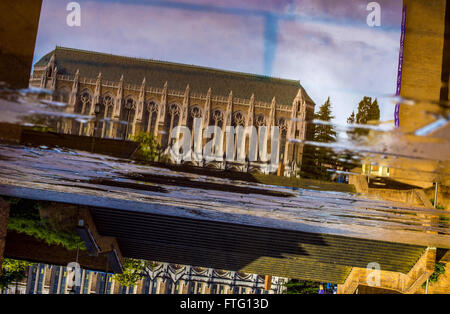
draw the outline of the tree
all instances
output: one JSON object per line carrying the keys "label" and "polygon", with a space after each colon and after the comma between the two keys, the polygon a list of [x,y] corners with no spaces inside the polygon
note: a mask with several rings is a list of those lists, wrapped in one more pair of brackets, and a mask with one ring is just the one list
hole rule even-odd
{"label": "tree", "polygon": [[[317,142],[327,143],[336,141],[336,133],[332,125],[328,124],[315,124],[315,133],[314,140]],[[331,104],[329,96],[327,100],[320,108],[318,112],[314,115],[314,119],[326,122],[330,122],[334,117],[331,113]]]}
{"label": "tree", "polygon": [[153,161],[151,162],[159,161],[161,152],[161,148],[155,137],[151,134],[146,132],[141,132],[133,137],[133,140],[139,143],[139,148],[136,155],[136,158],[141,160],[148,161]]}
{"label": "tree", "polygon": [[356,120],[354,111],[352,111],[352,113],[347,120],[347,123],[350,124],[354,124]]}
{"label": "tree", "polygon": [[147,276],[146,269],[151,266],[150,262],[143,260],[127,258],[124,262],[123,268],[123,272],[120,274],[115,274],[112,278],[120,284],[120,285],[130,287],[135,285],[143,278]]}
{"label": "tree", "polygon": [[27,267],[35,264],[25,261],[6,258],[3,261],[2,269],[2,273],[0,277],[0,289],[3,289],[13,282],[18,282],[27,277],[26,272]]}
{"label": "tree", "polygon": [[[331,176],[328,170],[336,164],[335,158],[333,150],[329,148],[310,145],[305,145],[304,152],[304,160],[301,172],[302,177],[307,178],[323,180],[330,180]],[[325,123],[314,123],[314,134],[313,141],[321,143],[328,143],[336,141],[336,133],[333,126],[329,123],[335,117],[332,115],[331,102],[329,96],[327,100],[320,108],[318,112],[314,114],[314,119]]]}
{"label": "tree", "polygon": [[370,121],[378,121],[380,118],[380,112],[377,100],[376,98],[372,103],[372,98],[370,97],[365,96],[360,102],[358,106],[358,111],[356,115],[356,123],[359,124],[366,124]]}
{"label": "tree", "polygon": [[[362,125],[375,122],[375,121],[379,121],[380,117],[380,111],[377,99],[376,98],[373,102],[371,97],[366,96],[359,102],[356,117],[354,111],[352,113],[347,120],[347,124],[362,124]],[[352,130],[347,132],[348,137],[352,140],[356,140],[359,136],[365,136],[370,132],[366,129],[356,128]]]}

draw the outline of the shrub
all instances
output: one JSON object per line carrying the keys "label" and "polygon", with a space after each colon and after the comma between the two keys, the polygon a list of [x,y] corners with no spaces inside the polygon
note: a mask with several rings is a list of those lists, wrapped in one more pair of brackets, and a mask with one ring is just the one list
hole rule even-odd
{"label": "shrub", "polygon": [[133,137],[133,140],[139,143],[139,148],[137,153],[136,158],[141,160],[155,162],[160,160],[161,152],[161,147],[160,145],[152,134],[145,132],[141,132]]}
{"label": "shrub", "polygon": [[3,261],[2,270],[2,274],[0,277],[0,289],[3,289],[13,282],[18,282],[22,280],[27,277],[26,274],[26,268],[35,264],[25,261],[6,258]]}
{"label": "shrub", "polygon": [[120,285],[130,287],[136,285],[140,280],[146,276],[146,271],[145,271],[147,267],[151,266],[149,262],[144,260],[126,258],[123,267],[123,274],[115,274],[113,277],[114,280],[117,281]]}
{"label": "shrub", "polygon": [[74,250],[78,248],[84,249],[84,243],[78,235],[74,232],[57,230],[53,227],[48,219],[41,218],[39,211],[39,207],[46,203],[45,202],[23,199],[7,199],[10,203],[10,215],[8,223],[8,230],[12,230],[20,233],[24,233],[44,241],[50,245],[60,245],[69,250]]}
{"label": "shrub", "polygon": [[288,288],[287,289],[286,293],[289,294],[318,294],[319,286],[320,288],[320,283],[316,282],[308,281],[302,281],[294,279],[293,279],[283,285]]}
{"label": "shrub", "polygon": [[[434,272],[430,275],[429,280],[431,282],[437,282],[440,276],[441,275],[445,273],[445,265],[446,264],[437,262],[436,264],[435,262],[435,267]],[[426,282],[422,284],[422,288],[425,288],[426,286]]]}

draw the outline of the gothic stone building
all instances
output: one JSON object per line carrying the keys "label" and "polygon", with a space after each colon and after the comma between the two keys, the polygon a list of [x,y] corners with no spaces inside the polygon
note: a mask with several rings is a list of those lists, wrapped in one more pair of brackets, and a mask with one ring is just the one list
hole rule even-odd
{"label": "gothic stone building", "polygon": [[[265,288],[265,278],[261,275],[229,271],[175,264],[152,262],[150,267],[145,271],[146,276],[138,281],[136,285],[128,287],[122,286],[108,273],[80,268],[80,286],[75,288],[74,294],[278,294],[286,291],[284,284],[288,282],[288,278],[276,277],[271,277],[269,286]],[[36,264],[28,267],[26,278],[19,282],[14,282],[2,290],[0,294],[65,294],[70,293],[69,276],[75,276],[64,266],[41,264]]]}
{"label": "gothic stone building", "polygon": [[[298,81],[282,79],[181,64],[111,55],[107,54],[60,47],[55,48],[36,63],[30,82],[31,86],[53,90],[52,100],[67,103],[66,109],[68,113],[95,116],[99,122],[93,124],[94,118],[83,122],[68,119],[59,124],[58,129],[63,133],[122,139],[129,139],[135,134],[143,131],[152,133],[163,147],[171,146],[171,130],[176,126],[186,126],[192,131],[194,118],[201,118],[203,126],[218,126],[225,131],[225,126],[266,126],[269,130],[271,126],[279,126],[280,137],[279,152],[279,160],[283,163],[286,175],[290,175],[301,165],[303,148],[301,144],[289,142],[288,139],[304,139],[308,137],[305,121],[312,119],[315,105]],[[268,160],[258,155],[258,161],[248,162],[205,161],[191,162],[196,165],[242,171],[255,171],[266,172],[260,160]],[[241,141],[242,149],[248,153],[248,141]],[[270,148],[270,132],[267,144]],[[95,107],[101,110],[95,114]]]}

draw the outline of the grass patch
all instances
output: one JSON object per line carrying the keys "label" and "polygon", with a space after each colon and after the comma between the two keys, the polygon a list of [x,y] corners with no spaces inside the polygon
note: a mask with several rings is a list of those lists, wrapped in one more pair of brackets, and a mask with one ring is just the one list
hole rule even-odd
{"label": "grass patch", "polygon": [[[435,262],[435,267],[434,272],[430,275],[429,280],[429,282],[437,282],[440,276],[445,273],[445,264],[443,263],[437,262],[436,264]],[[422,288],[426,289],[426,282],[422,284]]]}

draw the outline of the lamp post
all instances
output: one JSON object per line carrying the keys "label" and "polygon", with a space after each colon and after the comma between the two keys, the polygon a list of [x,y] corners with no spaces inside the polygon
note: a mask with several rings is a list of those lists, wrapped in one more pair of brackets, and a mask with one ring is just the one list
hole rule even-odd
{"label": "lamp post", "polygon": [[98,102],[95,106],[94,110],[95,116],[94,134],[94,138],[95,137],[96,133],[97,130],[98,132],[98,119],[99,121],[98,117],[100,113],[101,109],[101,107],[99,103]]}
{"label": "lamp post", "polygon": [[92,137],[92,143],[91,150],[92,154],[94,151],[95,141],[96,135],[97,137],[98,125],[98,117],[100,113],[101,109],[101,105],[98,103],[95,104],[94,112],[95,116],[94,121],[94,127]]}

